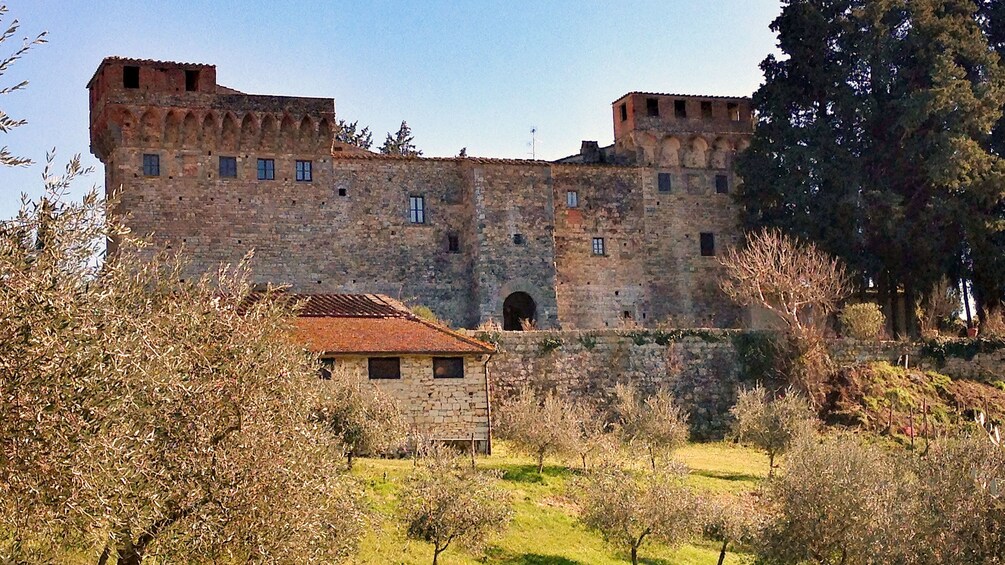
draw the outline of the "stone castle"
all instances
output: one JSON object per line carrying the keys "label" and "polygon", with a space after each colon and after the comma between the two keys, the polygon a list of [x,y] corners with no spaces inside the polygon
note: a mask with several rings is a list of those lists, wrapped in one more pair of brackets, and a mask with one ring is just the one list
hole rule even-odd
{"label": "stone castle", "polygon": [[192,276],[235,262],[254,249],[253,274],[257,281],[288,284],[298,293],[380,293],[426,307],[455,325],[469,328],[494,319],[508,329],[520,329],[521,320],[531,320],[540,328],[587,329],[658,325],[736,327],[744,324],[746,315],[719,291],[720,268],[716,255],[739,240],[738,209],[732,197],[739,181],[732,168],[735,155],[747,146],[754,127],[749,99],[632,92],[613,102],[614,144],[606,147],[584,140],[580,153],[554,162],[470,157],[442,158],[386,156],[332,141],[336,122],[333,99],[250,95],[217,84],[215,66],[106,57],[89,82],[91,150],[105,165],[107,190],[119,192],[118,209],[134,233],[147,235],[159,246],[185,249],[192,258]]}

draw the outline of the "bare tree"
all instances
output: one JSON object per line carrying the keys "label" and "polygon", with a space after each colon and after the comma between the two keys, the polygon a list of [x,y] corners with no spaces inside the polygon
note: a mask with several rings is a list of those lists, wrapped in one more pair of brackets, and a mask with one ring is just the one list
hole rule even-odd
{"label": "bare tree", "polygon": [[632,563],[637,565],[639,548],[648,540],[656,540],[669,545],[675,545],[691,539],[699,532],[698,499],[683,485],[687,470],[682,465],[674,464],[651,471],[635,473],[615,468],[602,469],[587,476],[577,487],[582,522],[588,527],[599,531],[607,541],[619,547],[629,549]]}
{"label": "bare tree", "polygon": [[574,454],[580,431],[574,407],[567,401],[551,391],[541,399],[529,389],[525,389],[517,396],[506,402],[500,410],[498,433],[501,438],[510,441],[517,450],[533,456],[536,460],[539,474],[543,472],[544,462],[546,456]]}
{"label": "bare tree", "polygon": [[618,419],[618,428],[623,441],[629,446],[641,444],[645,447],[652,468],[655,472],[658,458],[666,458],[675,450],[685,446],[689,436],[688,415],[674,400],[672,394],[663,388],[644,398],[633,385],[618,384],[615,389],[616,401],[615,408]]}
{"label": "bare tree", "polygon": [[395,400],[372,384],[338,367],[330,369],[330,378],[323,380],[316,385],[326,389],[327,399],[314,410],[313,419],[324,424],[335,436],[341,445],[347,461],[348,470],[352,470],[354,457],[383,452],[405,439],[406,428],[403,416]]}
{"label": "bare tree", "polygon": [[735,420],[733,433],[739,441],[752,444],[764,451],[769,457],[769,476],[773,475],[776,457],[789,449],[799,437],[813,432],[815,423],[815,417],[806,400],[790,389],[782,396],[774,396],[758,384],[753,388],[740,391],[736,402],[730,411]]}
{"label": "bare tree", "polygon": [[458,458],[439,451],[429,459],[427,465],[419,468],[410,476],[399,494],[400,512],[409,537],[432,543],[434,548],[432,564],[437,565],[440,554],[456,542],[478,547],[491,532],[503,530],[512,516],[510,495],[497,485],[498,478],[490,472],[473,470],[462,464]]}
{"label": "bare tree", "polygon": [[[331,400],[319,384],[313,362],[290,338],[291,318],[283,300],[249,300],[250,289],[244,265],[196,279],[187,278],[182,257],[145,249],[112,220],[105,224],[105,205],[92,190],[79,204],[61,201],[66,179],[53,181],[41,202],[25,202],[16,218],[0,226],[0,531],[0,552],[4,561],[61,561],[57,550],[73,543],[82,552],[97,538],[100,563],[136,564],[153,555],[165,561],[211,561],[227,555],[258,561],[289,555],[304,561],[337,561],[352,552],[361,530],[362,511],[356,492],[333,464],[343,448],[324,426],[310,421],[313,408]],[[117,253],[98,265],[94,253],[110,235],[118,239]],[[75,160],[67,171],[71,177],[81,170]]]}

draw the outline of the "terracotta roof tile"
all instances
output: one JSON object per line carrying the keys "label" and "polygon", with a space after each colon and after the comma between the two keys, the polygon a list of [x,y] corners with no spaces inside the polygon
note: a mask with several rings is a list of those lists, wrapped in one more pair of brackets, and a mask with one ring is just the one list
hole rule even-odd
{"label": "terracotta roof tile", "polygon": [[733,96],[711,95],[698,95],[690,94],[668,93],[647,92],[637,91],[633,91],[625,94],[620,97],[611,104],[614,104],[632,95],[657,96],[669,96],[679,98],[694,98],[709,99],[732,100],[749,100],[751,96]]}
{"label": "terracotta roof tile", "polygon": [[295,323],[297,336],[312,351],[328,354],[447,354],[457,355],[494,353],[494,348],[490,345],[463,335],[443,326],[422,320],[415,316],[402,304],[384,295],[362,294],[325,294],[321,295],[294,295],[293,298],[304,304]]}

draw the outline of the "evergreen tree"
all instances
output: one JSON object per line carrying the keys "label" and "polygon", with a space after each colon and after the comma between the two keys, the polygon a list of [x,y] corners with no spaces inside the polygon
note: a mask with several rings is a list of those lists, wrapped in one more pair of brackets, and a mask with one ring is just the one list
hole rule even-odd
{"label": "evergreen tree", "polygon": [[350,123],[345,120],[339,119],[336,124],[336,129],[334,138],[336,142],[344,143],[369,150],[372,145],[372,134],[368,126],[358,130],[358,120]]}
{"label": "evergreen tree", "polygon": [[909,305],[946,275],[955,280],[968,274],[968,243],[984,240],[995,223],[994,208],[1002,203],[1001,161],[988,147],[988,133],[1001,116],[1005,76],[982,28],[975,0],[789,0],[772,26],[788,59],[767,58],[762,65],[766,81],[753,98],[761,118],[750,148],[740,159],[739,170],[746,183],[739,197],[744,205],[746,227],[773,226],[816,242],[821,248],[844,259],[861,279],[876,281],[883,296],[902,288]]}
{"label": "evergreen tree", "polygon": [[410,156],[422,156],[422,151],[417,149],[414,143],[414,138],[406,121],[402,121],[401,125],[397,133],[392,137],[391,133],[388,133],[384,143],[380,150],[382,154]]}

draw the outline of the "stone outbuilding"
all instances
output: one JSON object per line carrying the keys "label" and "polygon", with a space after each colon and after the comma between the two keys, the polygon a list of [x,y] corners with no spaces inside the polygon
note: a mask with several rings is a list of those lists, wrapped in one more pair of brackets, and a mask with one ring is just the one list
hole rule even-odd
{"label": "stone outbuilding", "polygon": [[401,303],[384,295],[372,294],[314,294],[296,296],[303,303],[296,322],[299,337],[311,351],[318,353],[329,370],[336,368],[345,370],[361,379],[367,379],[381,390],[395,398],[416,432],[435,440],[467,443],[473,440],[480,451],[489,452],[491,445],[490,383],[487,364],[495,350],[493,346],[460,334],[442,325],[419,318]]}

